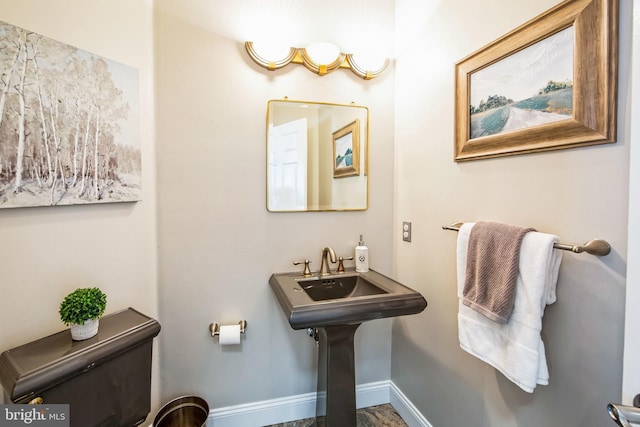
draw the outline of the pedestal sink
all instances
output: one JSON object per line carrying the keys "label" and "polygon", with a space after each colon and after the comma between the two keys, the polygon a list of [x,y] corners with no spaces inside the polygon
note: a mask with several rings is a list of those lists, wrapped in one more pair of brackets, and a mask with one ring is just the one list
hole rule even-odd
{"label": "pedestal sink", "polygon": [[[269,282],[278,300],[283,311],[293,329],[318,328],[319,342],[318,380],[318,394],[316,415],[316,426],[337,427],[356,427],[355,371],[354,360],[354,337],[356,330],[361,323],[368,320],[420,313],[426,308],[427,302],[421,294],[394,280],[373,270],[364,273],[349,271],[341,274],[319,277],[305,277],[300,273],[279,273],[271,275]],[[326,395],[326,408],[321,397]]]}

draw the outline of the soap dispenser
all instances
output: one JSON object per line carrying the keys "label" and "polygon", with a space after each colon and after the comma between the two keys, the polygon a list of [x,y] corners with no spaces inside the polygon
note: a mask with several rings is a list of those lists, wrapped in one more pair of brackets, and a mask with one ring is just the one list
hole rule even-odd
{"label": "soap dispenser", "polygon": [[369,271],[369,260],[368,249],[365,245],[363,239],[363,235],[360,235],[359,245],[355,247],[355,264],[357,272],[365,272]]}

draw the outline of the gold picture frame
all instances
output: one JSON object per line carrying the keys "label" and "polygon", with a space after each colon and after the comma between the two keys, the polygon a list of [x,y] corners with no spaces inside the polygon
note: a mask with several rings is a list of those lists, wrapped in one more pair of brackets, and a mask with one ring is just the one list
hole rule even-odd
{"label": "gold picture frame", "polygon": [[333,178],[340,178],[360,175],[360,121],[357,119],[343,127],[332,134],[333,144]]}
{"label": "gold picture frame", "polygon": [[[454,162],[616,142],[618,42],[618,0],[567,0],[519,27],[456,63],[455,68],[455,103]],[[545,43],[572,49],[571,81],[555,81],[553,73],[560,70],[562,55],[551,56],[555,62],[539,76],[545,79],[539,87],[541,92],[532,93],[530,98],[513,99],[498,93],[505,88],[518,88],[520,74],[534,74],[534,50],[543,51]],[[510,113],[504,110],[517,106],[529,116],[535,113],[541,118],[528,125],[506,125]],[[492,87],[492,81],[497,92],[481,100],[477,106],[473,104],[472,95],[478,98],[482,91]],[[492,78],[492,71],[502,68],[501,81]],[[551,119],[541,112],[565,115]],[[529,66],[521,73],[517,68],[523,63]],[[504,68],[513,81],[505,82]]]}

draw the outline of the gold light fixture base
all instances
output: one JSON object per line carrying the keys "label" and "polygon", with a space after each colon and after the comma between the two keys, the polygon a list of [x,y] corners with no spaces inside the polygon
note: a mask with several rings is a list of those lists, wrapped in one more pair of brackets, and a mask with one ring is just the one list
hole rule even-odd
{"label": "gold light fixture base", "polygon": [[284,58],[274,61],[269,60],[262,57],[257,53],[254,47],[253,42],[245,42],[245,47],[251,59],[259,65],[271,71],[282,68],[290,63],[298,53],[298,50],[295,48],[290,48],[288,55]]}
{"label": "gold light fixture base", "polygon": [[270,71],[273,71],[285,67],[291,63],[304,65],[310,71],[321,76],[328,74],[339,68],[345,68],[350,70],[357,76],[366,80],[370,80],[382,74],[389,64],[389,59],[385,59],[383,66],[379,69],[374,71],[366,70],[358,65],[354,59],[354,54],[349,54],[339,53],[335,60],[328,64],[320,64],[313,60],[306,48],[299,48],[291,47],[286,57],[276,60],[267,59],[262,57],[254,48],[253,42],[247,41],[245,44],[245,48],[248,54],[253,61],[260,66]]}

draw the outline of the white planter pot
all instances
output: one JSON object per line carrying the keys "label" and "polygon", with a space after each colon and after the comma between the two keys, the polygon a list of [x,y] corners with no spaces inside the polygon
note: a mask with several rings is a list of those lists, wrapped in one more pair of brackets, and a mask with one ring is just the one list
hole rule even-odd
{"label": "white planter pot", "polygon": [[71,334],[73,340],[79,341],[88,339],[96,335],[98,331],[99,319],[88,319],[85,323],[81,325],[75,324],[70,324]]}

